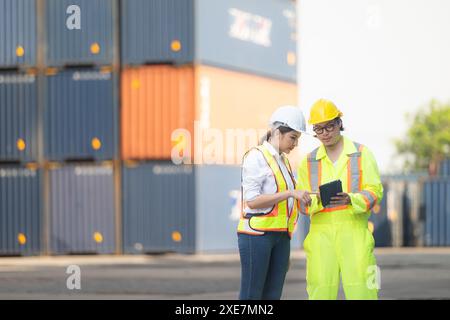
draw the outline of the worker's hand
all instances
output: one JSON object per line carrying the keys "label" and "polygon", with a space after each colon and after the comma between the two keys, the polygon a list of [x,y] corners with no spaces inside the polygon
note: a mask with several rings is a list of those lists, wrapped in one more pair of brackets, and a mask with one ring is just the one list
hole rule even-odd
{"label": "worker's hand", "polygon": [[319,205],[321,202],[320,192],[310,192],[310,195],[315,195],[317,197],[318,203]]}
{"label": "worker's hand", "polygon": [[338,193],[337,196],[331,198],[330,204],[333,205],[347,205],[351,203],[351,199],[349,195],[347,193],[341,192],[342,193]]}
{"label": "worker's hand", "polygon": [[307,206],[310,206],[311,204],[312,199],[311,198],[308,191],[304,190],[292,190],[291,192],[291,196],[300,201]]}

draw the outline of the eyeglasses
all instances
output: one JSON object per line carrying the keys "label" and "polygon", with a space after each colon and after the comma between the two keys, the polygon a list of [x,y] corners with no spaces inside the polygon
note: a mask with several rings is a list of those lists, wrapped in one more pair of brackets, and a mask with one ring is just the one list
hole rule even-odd
{"label": "eyeglasses", "polygon": [[335,128],[338,122],[334,121],[328,124],[323,127],[314,127],[313,130],[317,135],[322,134],[324,131],[325,130],[328,132],[332,132]]}

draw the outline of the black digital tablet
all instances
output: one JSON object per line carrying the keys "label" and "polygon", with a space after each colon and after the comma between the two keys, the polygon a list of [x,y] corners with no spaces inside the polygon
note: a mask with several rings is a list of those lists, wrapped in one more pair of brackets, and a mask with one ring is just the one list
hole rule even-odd
{"label": "black digital tablet", "polygon": [[341,180],[337,180],[324,184],[319,187],[321,200],[323,207],[325,207],[330,204],[331,198],[335,196],[337,196],[338,193],[342,192],[342,185]]}

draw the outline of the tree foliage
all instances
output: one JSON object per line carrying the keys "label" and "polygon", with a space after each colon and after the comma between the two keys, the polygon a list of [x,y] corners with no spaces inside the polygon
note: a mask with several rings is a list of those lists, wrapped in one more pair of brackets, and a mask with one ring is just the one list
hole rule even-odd
{"label": "tree foliage", "polygon": [[420,171],[426,169],[434,172],[439,163],[442,159],[450,157],[450,103],[445,104],[433,99],[429,104],[414,115],[407,114],[407,120],[411,123],[404,139],[395,141],[396,146],[398,153],[406,156],[405,165],[405,169],[415,171]]}

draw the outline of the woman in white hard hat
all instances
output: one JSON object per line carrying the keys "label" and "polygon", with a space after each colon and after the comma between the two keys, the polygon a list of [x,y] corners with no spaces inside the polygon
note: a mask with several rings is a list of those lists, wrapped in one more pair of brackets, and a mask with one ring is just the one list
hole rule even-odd
{"label": "woman in white hard hat", "polygon": [[301,133],[305,131],[305,120],[300,108],[293,106],[282,106],[273,113],[270,120],[270,129],[264,142],[258,146],[248,151],[244,156],[242,168],[242,184],[243,210],[238,228],[238,242],[241,261],[241,285],[239,299],[243,300],[256,299],[280,299],[289,263],[290,251],[290,240],[298,218],[298,200],[305,205],[310,205],[311,197],[307,191],[295,190],[296,183],[286,155],[296,147]]}

